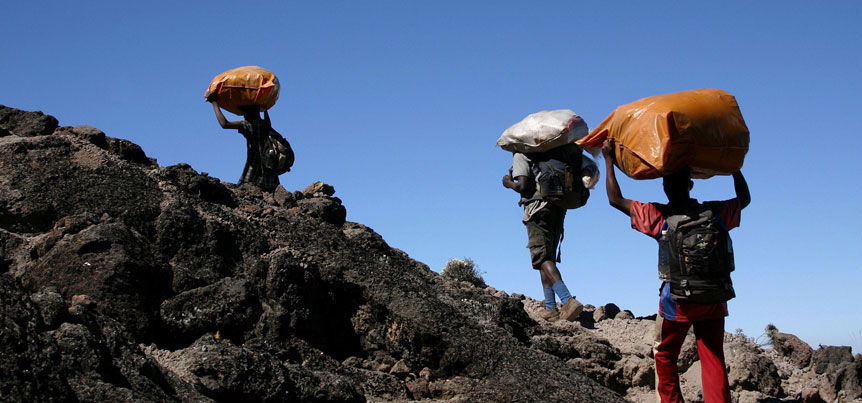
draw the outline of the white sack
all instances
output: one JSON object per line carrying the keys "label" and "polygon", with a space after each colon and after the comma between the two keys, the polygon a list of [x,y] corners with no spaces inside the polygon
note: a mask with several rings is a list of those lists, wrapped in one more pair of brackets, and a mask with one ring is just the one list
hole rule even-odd
{"label": "white sack", "polygon": [[573,143],[577,140],[587,135],[589,131],[583,119],[571,110],[563,109],[564,110],[542,111],[532,114],[505,130],[495,145],[511,152],[543,152],[562,145]]}

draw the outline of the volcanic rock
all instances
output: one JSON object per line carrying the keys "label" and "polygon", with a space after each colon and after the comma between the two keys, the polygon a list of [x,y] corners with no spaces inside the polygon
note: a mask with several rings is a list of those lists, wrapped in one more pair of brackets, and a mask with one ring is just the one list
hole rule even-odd
{"label": "volcanic rock", "polygon": [[[214,401],[406,401],[410,400],[623,402],[623,397],[577,370],[580,366],[532,347],[531,336],[539,326],[524,309],[523,300],[450,281],[386,243],[381,236],[367,226],[346,221],[346,210],[332,187],[321,182],[300,193],[280,188],[270,194],[253,186],[224,183],[183,164],[162,168],[131,141],[109,137],[94,127],[62,127],[49,115],[0,106],[0,341],[0,391],[3,401],[209,402]],[[620,356],[607,343],[582,334],[571,353],[609,363]]]}
{"label": "volcanic rock", "polygon": [[598,322],[608,319],[613,319],[621,312],[619,307],[612,303],[610,303],[603,306],[600,306],[596,308],[593,314],[593,321]]}
{"label": "volcanic rock", "polygon": [[834,371],[838,367],[845,363],[852,363],[854,360],[850,347],[826,346],[822,346],[813,353],[812,362],[812,366],[815,372],[819,374],[823,374]]}
{"label": "volcanic rock", "polygon": [[814,351],[809,345],[794,335],[779,332],[775,332],[771,336],[773,347],[777,353],[789,358],[798,368],[806,368],[811,362]]}
{"label": "volcanic rock", "polygon": [[[655,315],[637,318],[613,304],[587,306],[575,322],[538,320],[545,303],[525,296],[447,279],[390,245],[370,227],[347,220],[346,209],[332,187],[319,181],[298,192],[279,185],[271,194],[254,186],[225,183],[182,163],[162,168],[133,142],[110,137],[90,126],[60,127],[52,116],[0,106],[0,383],[0,401],[82,401],[143,402],[313,401],[317,402],[498,401],[655,402]],[[860,360],[848,348],[825,346],[809,355],[802,340],[776,330],[770,334],[774,348],[765,350],[743,335],[725,334],[725,353],[734,402],[862,401]],[[679,360],[684,395],[694,402],[701,397],[695,336],[690,333],[683,345]]]}

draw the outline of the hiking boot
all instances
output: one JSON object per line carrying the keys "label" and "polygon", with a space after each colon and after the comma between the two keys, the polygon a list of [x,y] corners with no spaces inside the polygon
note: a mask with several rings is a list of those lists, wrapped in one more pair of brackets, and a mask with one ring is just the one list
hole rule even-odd
{"label": "hiking boot", "polygon": [[580,314],[583,310],[583,305],[573,297],[572,297],[566,305],[565,305],[560,312],[559,318],[563,320],[570,321],[574,321]]}
{"label": "hiking boot", "polygon": [[549,311],[547,310],[543,310],[539,313],[539,317],[540,317],[545,320],[551,322],[557,321],[560,317],[560,311],[556,308],[553,309]]}

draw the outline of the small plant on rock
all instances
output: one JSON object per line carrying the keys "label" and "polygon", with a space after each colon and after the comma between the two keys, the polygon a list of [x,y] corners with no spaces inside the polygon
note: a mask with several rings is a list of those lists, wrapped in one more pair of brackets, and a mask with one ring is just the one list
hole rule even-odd
{"label": "small plant on rock", "polygon": [[773,323],[768,323],[764,330],[764,334],[753,340],[759,347],[770,347],[774,346],[774,341],[775,337],[780,333],[778,329]]}
{"label": "small plant on rock", "polygon": [[450,259],[442,270],[440,275],[458,281],[465,281],[481,288],[487,287],[485,282],[472,259],[466,257],[463,259]]}

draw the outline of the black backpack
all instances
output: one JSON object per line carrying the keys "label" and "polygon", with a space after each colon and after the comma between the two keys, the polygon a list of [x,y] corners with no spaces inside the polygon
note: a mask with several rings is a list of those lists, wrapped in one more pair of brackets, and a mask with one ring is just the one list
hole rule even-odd
{"label": "black backpack", "polygon": [[581,178],[582,151],[580,147],[574,144],[569,144],[541,153],[526,154],[532,163],[537,191],[533,199],[541,199],[566,209],[575,209],[585,205],[589,196],[589,191],[584,185]]}
{"label": "black backpack", "polygon": [[295,159],[294,153],[288,141],[279,133],[274,129],[270,128],[267,136],[261,145],[261,160],[264,170],[279,175],[289,171],[294,163]]}
{"label": "black backpack", "polygon": [[700,204],[700,209],[684,214],[667,216],[659,241],[659,278],[670,283],[671,297],[678,302],[705,304],[711,304],[724,302],[735,297],[730,274],[734,269],[732,243],[729,234],[717,213],[708,207]]}

